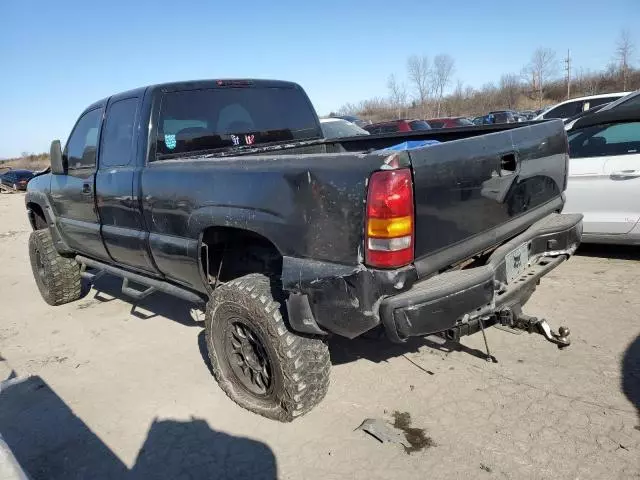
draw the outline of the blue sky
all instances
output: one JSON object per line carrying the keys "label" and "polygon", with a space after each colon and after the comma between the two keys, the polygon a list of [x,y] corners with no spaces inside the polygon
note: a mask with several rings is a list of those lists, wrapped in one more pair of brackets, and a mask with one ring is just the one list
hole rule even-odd
{"label": "blue sky", "polygon": [[321,115],[346,103],[387,94],[386,81],[391,72],[403,79],[408,55],[448,53],[456,60],[455,80],[476,87],[490,81],[497,81],[502,73],[519,72],[537,46],[555,49],[560,59],[570,47],[575,68],[600,69],[612,60],[617,37],[622,28],[629,28],[637,46],[634,65],[640,65],[640,0],[579,1],[538,0],[534,2],[474,0],[394,2],[375,0],[308,1],[272,0],[216,1],[113,0],[97,1],[3,0],[0,12],[0,46],[3,62],[0,72],[0,158],[47,150],[52,138],[66,138],[79,112],[92,102],[116,92],[147,84],[176,80],[228,77],[275,78],[299,82],[305,89]]}

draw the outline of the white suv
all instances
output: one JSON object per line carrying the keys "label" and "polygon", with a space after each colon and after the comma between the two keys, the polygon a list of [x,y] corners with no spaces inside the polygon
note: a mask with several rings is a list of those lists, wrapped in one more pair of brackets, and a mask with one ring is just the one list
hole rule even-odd
{"label": "white suv", "polygon": [[596,106],[616,101],[631,92],[617,92],[612,93],[588,96],[576,98],[562,102],[550,108],[533,119],[538,120],[559,118],[564,120]]}

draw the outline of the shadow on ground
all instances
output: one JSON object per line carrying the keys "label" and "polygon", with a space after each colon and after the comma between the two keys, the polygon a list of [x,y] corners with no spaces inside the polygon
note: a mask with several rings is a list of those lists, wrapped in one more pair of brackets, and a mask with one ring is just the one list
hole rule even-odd
{"label": "shadow on ground", "polygon": [[[86,282],[83,287],[87,292],[88,297],[101,302],[108,302],[118,299],[131,305],[131,315],[143,320],[147,320],[159,316],[165,317],[180,324],[191,327],[196,326],[202,327],[203,323],[195,321],[194,310],[195,305],[179,298],[157,291],[140,301],[137,301],[122,293],[122,279],[106,274],[95,280],[92,290]],[[86,303],[80,303],[78,308],[85,308]]]}
{"label": "shadow on ground", "polygon": [[606,258],[628,260],[640,260],[640,250],[637,246],[625,245],[585,244],[581,244],[575,255],[590,257]]}
{"label": "shadow on ground", "polygon": [[405,344],[394,344],[384,336],[383,331],[375,334],[371,334],[351,340],[341,337],[334,337],[328,341],[332,364],[337,365],[349,363],[361,359],[365,359],[375,363],[384,362],[394,357],[398,357],[410,353],[415,353],[425,346],[435,353],[443,353],[447,354],[453,351],[463,352],[478,358],[486,359],[486,353],[480,350],[468,347],[462,343],[446,340],[440,337],[433,336],[425,337],[410,337]]}
{"label": "shadow on ground", "polygon": [[13,380],[4,386],[0,394],[0,432],[21,466],[32,479],[64,480],[94,478],[105,479],[176,479],[180,478],[251,479],[273,479],[277,477],[276,459],[268,446],[260,442],[215,431],[204,420],[194,418],[189,421],[154,420],[133,467],[129,469],[118,457],[64,402],[40,377],[30,377],[21,381]]}
{"label": "shadow on ground", "polygon": [[634,406],[638,414],[638,423],[635,428],[640,431],[640,334],[636,339],[628,346],[624,354],[622,362],[622,390],[629,400]]}

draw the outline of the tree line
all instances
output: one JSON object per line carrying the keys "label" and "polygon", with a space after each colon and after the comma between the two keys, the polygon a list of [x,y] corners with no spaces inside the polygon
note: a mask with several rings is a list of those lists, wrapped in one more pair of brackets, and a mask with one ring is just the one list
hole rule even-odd
{"label": "tree line", "polygon": [[582,68],[573,68],[569,51],[566,57],[561,59],[554,50],[542,47],[537,48],[526,65],[518,72],[502,74],[497,82],[490,82],[478,88],[474,88],[457,79],[454,86],[455,60],[451,55],[444,53],[436,55],[432,59],[426,55],[412,55],[407,59],[405,76],[401,78],[393,72],[387,79],[387,95],[344,105],[337,111],[330,114],[355,115],[374,122],[402,118],[434,118],[448,116],[478,116],[493,110],[509,109],[518,110],[535,110],[570,98],[619,91],[632,91],[640,88],[640,70],[634,68],[636,49],[629,30],[622,30],[616,40],[611,62],[602,71],[592,71]]}

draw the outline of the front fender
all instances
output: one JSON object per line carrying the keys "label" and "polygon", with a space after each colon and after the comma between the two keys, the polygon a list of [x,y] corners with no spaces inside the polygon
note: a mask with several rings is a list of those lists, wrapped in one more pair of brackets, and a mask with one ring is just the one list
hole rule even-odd
{"label": "front fender", "polygon": [[[59,254],[70,255],[75,253],[68,245],[65,241],[57,224],[57,220],[47,195],[44,191],[28,189],[25,198],[25,203],[28,213],[29,221],[34,231],[36,227],[34,220],[33,206],[37,205],[43,213],[53,240],[54,245]],[[31,187],[31,181],[28,186]]]}

